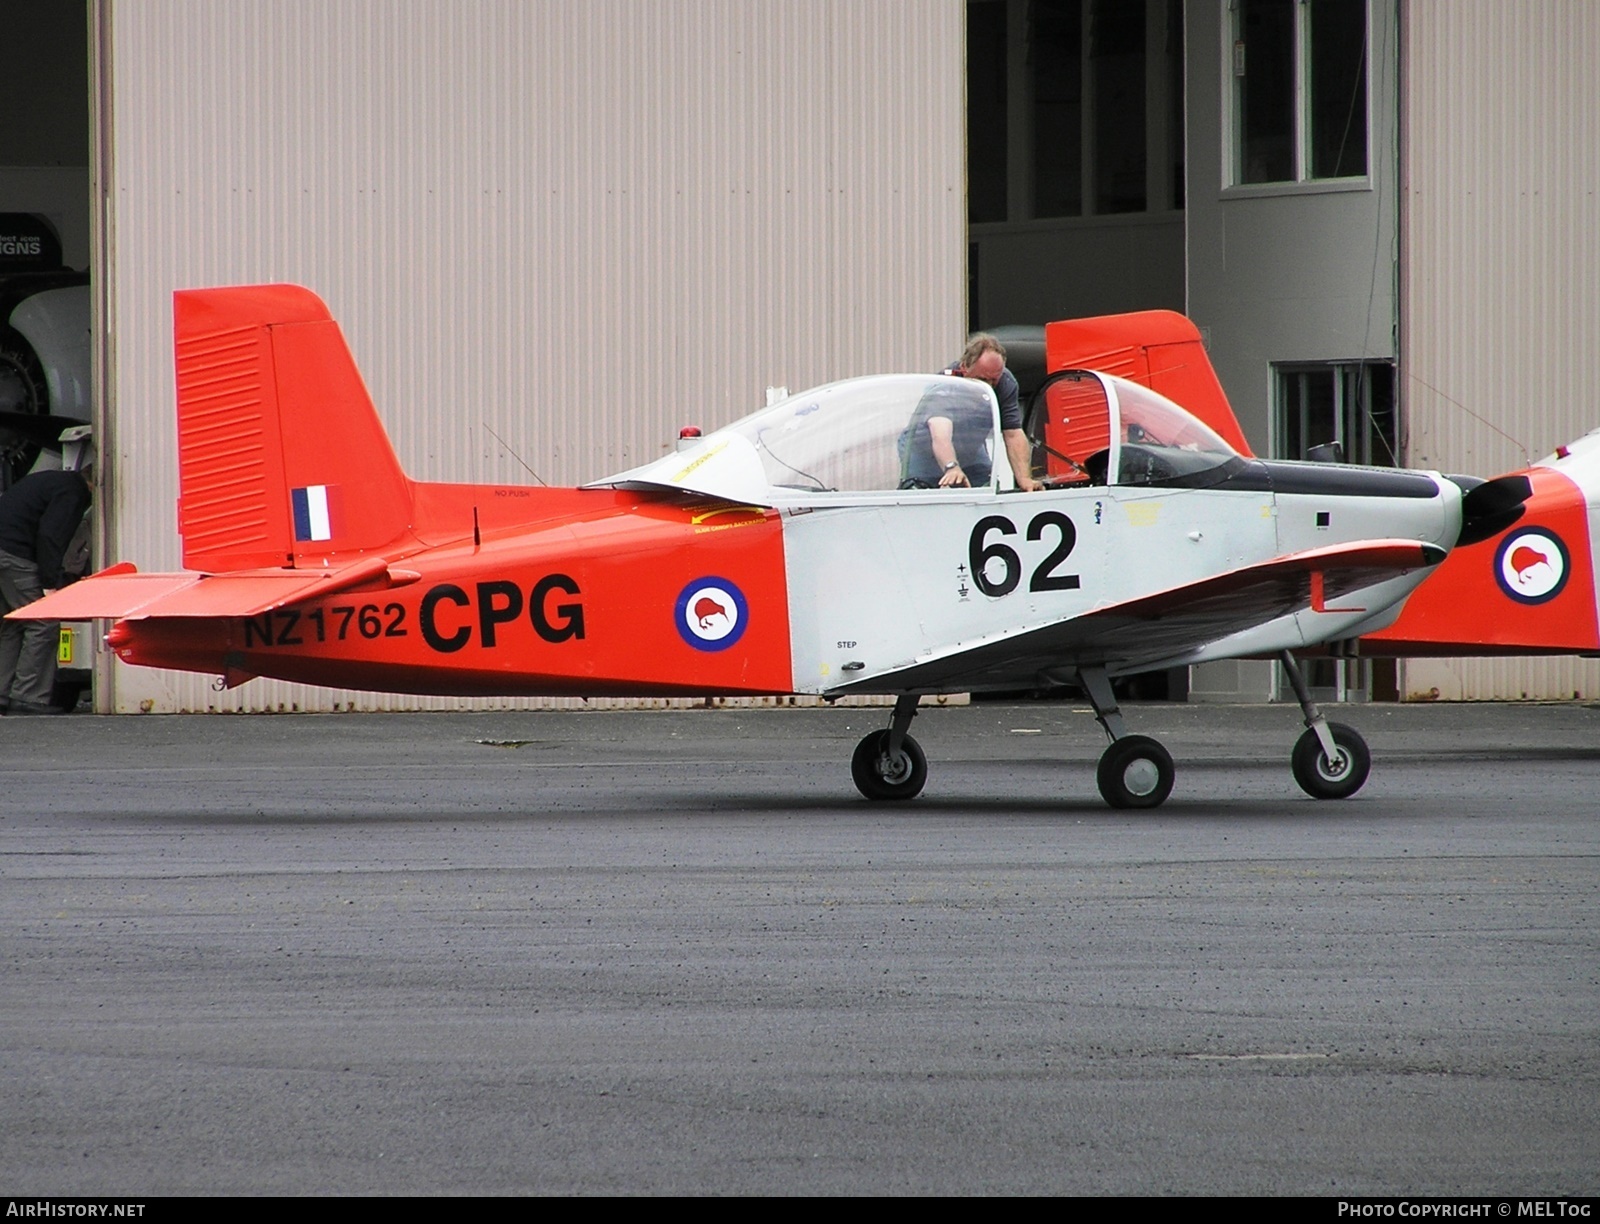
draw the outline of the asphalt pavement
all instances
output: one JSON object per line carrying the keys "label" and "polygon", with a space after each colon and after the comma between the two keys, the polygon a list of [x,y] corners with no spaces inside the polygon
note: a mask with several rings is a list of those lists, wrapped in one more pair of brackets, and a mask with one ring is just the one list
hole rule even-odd
{"label": "asphalt pavement", "polygon": [[1336,713],[1368,736],[1375,763],[1367,788],[1343,803],[1306,799],[1289,775],[1295,707],[1130,706],[1130,729],[1161,738],[1179,765],[1172,799],[1151,814],[1107,810],[1094,788],[1102,735],[1085,709],[1045,703],[927,710],[913,728],[931,760],[924,797],[886,806],[856,797],[849,753],[885,710],[0,718],[0,1192],[22,1196],[298,1193],[887,1193],[1600,1194],[1600,709],[1578,704],[1356,706]]}

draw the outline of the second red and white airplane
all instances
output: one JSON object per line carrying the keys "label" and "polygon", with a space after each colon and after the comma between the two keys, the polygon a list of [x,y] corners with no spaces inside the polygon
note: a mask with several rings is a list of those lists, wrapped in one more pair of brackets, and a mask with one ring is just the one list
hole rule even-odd
{"label": "second red and white airplane", "polygon": [[[1532,463],[1490,481],[1458,474],[1448,478],[1467,492],[1466,512],[1472,526],[1461,533],[1451,554],[1405,602],[1397,620],[1333,644],[1339,654],[1367,657],[1576,655],[1600,657],[1600,566],[1595,565],[1594,542],[1600,535],[1600,428]],[[1246,455],[1246,440],[1191,321],[1170,311],[1152,311],[1052,323],[1046,330],[1049,369],[1083,366],[1117,373],[1168,395],[1189,409]],[[1051,401],[1062,395],[1048,378],[1031,402],[1035,424],[1045,425]]]}

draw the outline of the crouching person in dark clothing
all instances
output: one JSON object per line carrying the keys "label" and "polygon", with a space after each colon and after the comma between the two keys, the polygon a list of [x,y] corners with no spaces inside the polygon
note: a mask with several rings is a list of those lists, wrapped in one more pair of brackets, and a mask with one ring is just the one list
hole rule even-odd
{"label": "crouching person in dark clothing", "polygon": [[[61,586],[63,556],[91,503],[90,487],[83,473],[69,470],[38,471],[15,483],[0,499],[0,616],[42,598],[46,588]],[[13,715],[61,713],[51,702],[60,626],[54,621],[21,621],[0,619],[0,710]]]}

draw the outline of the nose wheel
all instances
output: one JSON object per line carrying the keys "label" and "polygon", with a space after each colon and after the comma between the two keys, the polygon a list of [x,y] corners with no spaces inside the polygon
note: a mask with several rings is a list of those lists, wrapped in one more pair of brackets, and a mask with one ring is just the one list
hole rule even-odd
{"label": "nose wheel", "polygon": [[1326,721],[1317,707],[1291,653],[1284,650],[1280,658],[1303,712],[1307,729],[1297,741],[1291,756],[1291,769],[1296,782],[1308,795],[1318,799],[1344,799],[1356,793],[1368,779],[1371,763],[1370,752],[1362,736],[1347,724]]}
{"label": "nose wheel", "polygon": [[1310,728],[1301,735],[1292,753],[1291,765],[1294,779],[1308,795],[1320,799],[1343,799],[1357,792],[1368,778],[1371,762],[1368,746],[1358,732],[1343,723],[1329,722],[1326,727],[1335,745],[1335,751],[1331,757],[1326,753],[1316,730]]}

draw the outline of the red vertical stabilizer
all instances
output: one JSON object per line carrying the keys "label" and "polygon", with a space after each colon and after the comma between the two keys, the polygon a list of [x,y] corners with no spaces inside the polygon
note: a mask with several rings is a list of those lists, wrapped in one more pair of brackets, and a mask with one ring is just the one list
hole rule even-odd
{"label": "red vertical stabilizer", "polygon": [[1201,419],[1244,456],[1252,453],[1204,349],[1200,332],[1187,317],[1172,311],[1155,310],[1050,323],[1046,327],[1046,370],[1087,369],[1124,377],[1151,388]]}
{"label": "red vertical stabilizer", "polygon": [[405,536],[412,524],[412,487],[397,460],[339,328],[319,296],[294,285],[266,285],[176,292],[174,300],[180,487],[179,518],[185,568],[213,573],[264,567],[346,565]]}

